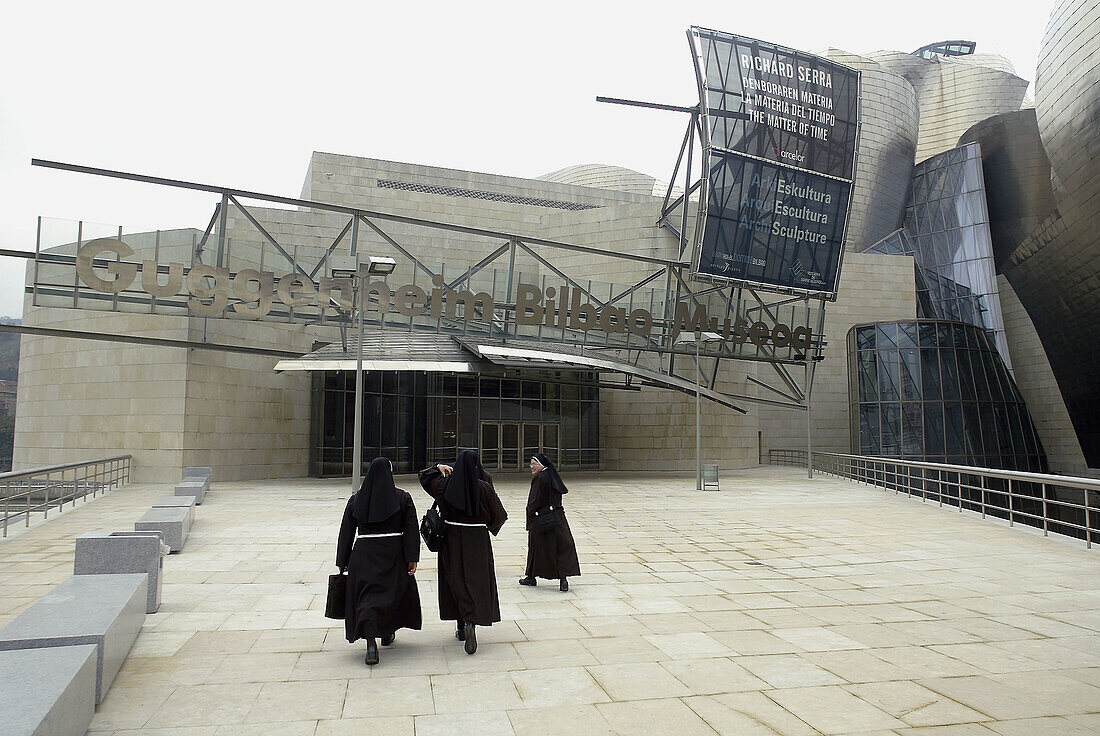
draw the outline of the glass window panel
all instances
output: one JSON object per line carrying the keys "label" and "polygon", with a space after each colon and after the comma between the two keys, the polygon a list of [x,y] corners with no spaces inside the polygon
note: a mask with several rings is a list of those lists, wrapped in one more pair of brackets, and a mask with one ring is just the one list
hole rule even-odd
{"label": "glass window panel", "polygon": [[966,446],[965,447],[969,464],[975,464],[980,462],[979,458],[983,453],[983,446],[981,436],[981,419],[978,405],[973,402],[963,403],[963,410]]}
{"label": "glass window panel", "polygon": [[944,428],[944,415],[942,402],[925,401],[923,408],[924,432],[924,450],[926,456],[941,456],[945,454]]}
{"label": "glass window panel", "polygon": [[457,378],[457,385],[456,392],[458,396],[465,397],[475,397],[479,395],[479,385],[478,376],[471,374],[460,374]]}
{"label": "glass window panel", "polygon": [[885,403],[880,405],[881,449],[881,454],[885,456],[897,456],[901,454],[900,430],[901,426],[901,408],[899,403]]}
{"label": "glass window panel", "polygon": [[544,398],[551,399],[558,398],[559,394],[559,387],[558,383],[548,382],[543,384],[543,394]]}
{"label": "glass window panel", "polygon": [[519,425],[515,423],[501,423],[500,428],[501,445],[500,464],[501,470],[514,470],[519,468],[520,462]]}
{"label": "glass window panel", "polygon": [[898,340],[898,345],[903,348],[916,347],[917,343],[917,323],[913,322],[904,322],[899,325]]}
{"label": "glass window panel", "polygon": [[543,451],[556,466],[560,462],[559,445],[559,426],[555,424],[545,424],[543,427]]}
{"label": "glass window panel", "polygon": [[482,397],[499,397],[501,394],[501,380],[497,378],[480,377],[480,392]]}
{"label": "glass window panel", "polygon": [[974,381],[971,367],[969,350],[960,349],[956,351],[959,373],[958,378],[959,387],[961,398],[965,401],[971,401],[976,399]]}
{"label": "glass window panel", "polygon": [[526,422],[536,422],[541,420],[541,401],[538,399],[526,399],[522,401],[522,420]]}
{"label": "glass window panel", "polygon": [[862,404],[860,408],[860,453],[866,455],[881,455],[879,429],[879,414],[876,404]]}
{"label": "glass window panel", "polygon": [[520,397],[521,389],[521,381],[514,379],[501,379],[501,394],[502,398],[514,399]]}
{"label": "glass window panel", "polygon": [[924,449],[922,403],[914,401],[902,403],[902,445],[904,455],[908,457],[920,457],[925,454]]}
{"label": "glass window panel", "polygon": [[381,413],[381,397],[377,395],[366,395],[363,400],[363,436],[364,452],[372,457],[377,455],[381,442],[379,417]]}
{"label": "glass window panel", "polygon": [[463,447],[477,447],[477,434],[479,422],[479,401],[475,398],[459,398],[458,403],[458,430],[457,445]]}
{"label": "glass window panel", "polygon": [[920,394],[925,401],[942,398],[942,390],[940,382],[940,365],[938,351],[934,348],[921,348],[920,353],[921,381]]}
{"label": "glass window panel", "polygon": [[983,442],[983,449],[986,456],[994,456],[998,454],[999,450],[999,446],[997,434],[997,424],[992,404],[988,402],[981,402],[979,405],[979,413]]}
{"label": "glass window panel", "polygon": [[345,376],[343,371],[325,371],[325,390],[343,390],[345,387]]}
{"label": "glass window panel", "polygon": [[542,421],[555,422],[559,421],[560,402],[553,400],[544,400],[542,403]]}
{"label": "glass window panel", "polygon": [[324,447],[343,447],[344,405],[344,392],[328,391],[324,395],[324,409],[322,441]]}
{"label": "glass window panel", "polygon": [[390,394],[396,394],[398,389],[398,379],[397,372],[393,371],[381,371],[382,386],[381,393]]}
{"label": "glass window panel", "polygon": [[967,452],[966,448],[965,431],[962,405],[956,402],[944,403],[945,430],[944,434],[946,455],[964,458]]}
{"label": "glass window panel", "polygon": [[501,420],[519,421],[521,414],[521,404],[519,400],[511,399],[505,399],[500,402],[501,408]]}
{"label": "glass window panel", "polygon": [[522,433],[523,435],[523,444],[522,455],[523,461],[528,462],[533,455],[542,451],[540,433],[540,425],[536,423],[528,423],[523,425]]}
{"label": "glass window panel", "polygon": [[499,425],[495,423],[482,423],[481,428],[482,433],[481,450],[483,465],[490,470],[497,470],[500,466],[499,433]]}
{"label": "glass window panel", "polygon": [[993,408],[997,428],[998,444],[997,451],[1002,457],[1007,457],[1014,454],[1012,437],[1010,413],[1007,405],[994,403]]}
{"label": "glass window panel", "polygon": [[879,401],[877,368],[876,361],[876,353],[869,351],[859,352],[859,401]]}
{"label": "glass window panel", "polygon": [[897,323],[886,323],[877,325],[877,344],[878,348],[895,347],[897,344]]}
{"label": "glass window panel", "polygon": [[896,350],[879,350],[878,354],[878,376],[879,396],[881,401],[894,401],[899,400],[900,396],[898,354]]}
{"label": "glass window panel", "polygon": [[522,397],[525,399],[537,399],[541,397],[541,383],[537,381],[525,381],[522,382]]}
{"label": "glass window panel", "polygon": [[918,349],[902,349],[900,353],[900,391],[902,400],[909,401],[921,399],[921,373]]}
{"label": "glass window panel", "polygon": [[972,350],[969,353],[971,359],[973,380],[975,392],[975,398],[980,401],[989,401],[991,396],[986,380],[986,375],[982,359],[988,357],[988,353],[984,353],[977,350]]}
{"label": "glass window panel", "polygon": [[920,347],[936,347],[936,327],[935,323],[923,322],[918,324],[918,343]]}
{"label": "glass window panel", "polygon": [[856,329],[856,337],[857,345],[860,350],[875,349],[875,343],[876,328],[872,326],[860,327]]}
{"label": "glass window panel", "polygon": [[948,348],[946,349],[940,348],[940,382],[943,398],[947,400],[957,400],[960,396],[958,370],[956,360],[956,350]]}

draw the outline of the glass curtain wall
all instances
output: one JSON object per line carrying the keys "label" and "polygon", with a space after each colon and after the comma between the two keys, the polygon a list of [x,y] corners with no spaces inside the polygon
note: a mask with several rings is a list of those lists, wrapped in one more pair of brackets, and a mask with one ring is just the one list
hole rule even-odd
{"label": "glass curtain wall", "polygon": [[871,252],[914,256],[919,316],[923,318],[961,321],[991,330],[1002,358],[1011,368],[996,285],[995,267],[979,144],[975,143],[952,149],[918,164],[914,169],[909,200],[902,229],[866,249]]}
{"label": "glass curtain wall", "polygon": [[949,321],[920,320],[911,322],[873,324],[853,327],[848,336],[852,440],[852,451],[864,455],[1047,473],[1047,460],[1025,404],[987,331],[972,325]]}
{"label": "glass curtain wall", "polygon": [[[530,453],[545,452],[563,468],[592,469],[599,468],[599,393],[595,374],[554,372],[512,377],[414,372],[370,371],[364,373],[363,424],[363,462],[382,455],[393,461],[396,473],[412,473],[437,462],[452,462],[462,448],[480,451],[489,472],[523,471]],[[321,477],[351,475],[353,458],[355,379],[354,371],[313,372],[310,474]]]}

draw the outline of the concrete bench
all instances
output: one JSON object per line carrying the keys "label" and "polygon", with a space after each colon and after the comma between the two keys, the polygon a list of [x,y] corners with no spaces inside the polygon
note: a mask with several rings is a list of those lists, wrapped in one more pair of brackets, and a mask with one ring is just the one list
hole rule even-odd
{"label": "concrete bench", "polygon": [[100,703],[131,648],[143,625],[148,596],[148,575],[142,574],[84,575],[70,577],[26,609],[0,631],[0,651],[36,649],[94,643],[96,650],[95,703]]}
{"label": "concrete bench", "polygon": [[208,488],[212,477],[212,467],[189,466],[183,468],[182,476],[184,480],[195,479],[201,479],[205,481]]}
{"label": "concrete bench", "polygon": [[143,573],[148,574],[148,591],[146,613],[156,613],[161,602],[163,575],[163,557],[169,553],[169,547],[162,542],[162,533],[158,531],[122,532],[89,532],[77,537],[74,558],[74,575],[85,575]]}
{"label": "concrete bench", "polygon": [[95,705],[97,647],[92,644],[0,651],[0,710],[3,733],[12,736],[84,736],[93,717]]}
{"label": "concrete bench", "polygon": [[194,513],[192,507],[158,507],[152,508],[140,517],[134,526],[134,531],[159,531],[162,535],[163,542],[169,546],[171,552],[178,552],[182,550],[192,525]]}
{"label": "concrete bench", "polygon": [[193,509],[196,504],[196,498],[191,495],[172,495],[163,497],[152,504],[152,508],[175,507],[181,507]]}
{"label": "concrete bench", "polygon": [[201,505],[209,486],[208,482],[200,479],[186,479],[175,485],[174,492],[174,496],[189,496],[194,498],[196,504]]}

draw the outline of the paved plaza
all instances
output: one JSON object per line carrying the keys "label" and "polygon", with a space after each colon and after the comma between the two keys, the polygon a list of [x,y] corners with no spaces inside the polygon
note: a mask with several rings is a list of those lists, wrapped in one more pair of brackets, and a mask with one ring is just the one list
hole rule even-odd
{"label": "paved plaza", "polygon": [[[326,576],[334,570],[335,541],[349,482],[311,479],[214,483],[183,551],[166,559],[162,608],[147,623],[90,726],[95,736],[286,736],[484,734],[620,734],[735,735],[891,734],[953,736],[1070,736],[1100,733],[1100,557],[1078,541],[1052,538],[853,483],[784,467],[724,473],[721,492],[697,492],[689,475],[565,474],[572,491],[565,499],[584,574],[564,593],[548,583],[521,589],[526,539],[522,518],[529,478],[517,475],[499,478],[498,489],[511,518],[494,541],[503,623],[478,631],[479,651],[468,657],[435,606],[435,556],[424,550],[418,577],[426,623],[423,632],[400,631],[375,668],[364,667],[362,645],[345,642],[342,623],[322,617]],[[167,488],[149,485],[124,488],[0,541],[0,626],[72,573],[74,538],[84,531],[127,529]],[[413,477],[398,477],[423,512],[427,499]]]}

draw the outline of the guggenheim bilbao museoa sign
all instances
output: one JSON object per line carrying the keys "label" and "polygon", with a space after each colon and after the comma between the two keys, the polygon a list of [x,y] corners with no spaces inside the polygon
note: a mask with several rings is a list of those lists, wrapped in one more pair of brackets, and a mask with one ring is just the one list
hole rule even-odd
{"label": "guggenheim bilbao museoa sign", "polygon": [[[515,285],[514,305],[508,295],[448,288],[442,275],[436,274],[427,289],[417,284],[391,285],[381,280],[364,282],[362,299],[366,311],[379,314],[379,325],[386,326],[386,316],[399,315],[426,327],[444,320],[501,324],[511,322],[515,332],[528,331],[550,341],[569,332],[584,334],[592,331],[649,339],[664,334],[674,339],[679,332],[713,331],[735,345],[748,344],[805,351],[811,342],[810,328],[748,319],[724,310],[722,318],[708,314],[706,304],[678,303],[671,314],[655,316],[649,309],[588,303],[583,290],[569,285],[541,287],[521,282]],[[137,294],[140,302],[157,300],[185,307],[188,314],[199,317],[288,318],[292,309],[320,312],[334,307],[352,309],[355,297],[353,279],[323,277],[316,280],[300,271],[283,274],[247,268],[232,272],[228,269],[201,264],[187,267],[182,263],[159,264],[153,260],[134,261],[135,250],[122,240],[107,238],[90,241],[78,249],[75,263],[78,279],[91,290],[105,294]],[[501,320],[501,310],[513,312],[513,320]]]}
{"label": "guggenheim bilbao museoa sign", "polygon": [[693,255],[692,278],[780,291],[806,293],[835,300],[844,236],[853,183],[859,124],[859,72],[821,57],[750,38],[694,27],[689,30],[701,102],[706,191],[704,224]]}

